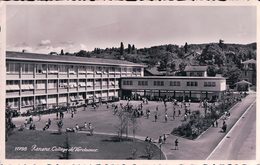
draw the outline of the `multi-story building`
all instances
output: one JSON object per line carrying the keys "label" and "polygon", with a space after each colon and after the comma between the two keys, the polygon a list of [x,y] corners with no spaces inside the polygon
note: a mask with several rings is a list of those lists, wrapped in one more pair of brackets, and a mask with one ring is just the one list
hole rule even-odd
{"label": "multi-story building", "polygon": [[23,113],[30,109],[40,106],[47,108],[65,104],[78,105],[91,102],[110,101],[117,99],[119,91],[119,80],[123,77],[143,77],[143,66],[141,65],[125,61],[108,59],[89,58],[70,56],[60,56],[40,54],[16,52],[6,52],[6,104]]}

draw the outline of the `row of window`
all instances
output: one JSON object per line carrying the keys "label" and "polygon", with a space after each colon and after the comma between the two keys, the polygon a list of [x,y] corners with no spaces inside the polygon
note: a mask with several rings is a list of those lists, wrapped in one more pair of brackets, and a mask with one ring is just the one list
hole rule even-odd
{"label": "row of window", "polygon": [[190,82],[186,82],[188,83],[185,85],[190,86],[198,86],[198,82],[194,81]]}
{"label": "row of window", "polygon": [[[37,105],[42,104],[46,104],[48,100],[48,104],[50,104],[57,103],[57,99],[58,99],[57,95],[49,95],[48,97],[44,96],[37,96],[35,99],[35,104]],[[78,94],[80,95],[74,94],[67,96],[66,94],[62,94],[60,95],[59,96],[59,102],[66,102],[69,100],[71,101],[84,100],[83,94]],[[33,106],[34,104],[34,98],[32,97],[24,97],[22,98],[21,99],[21,106],[24,107],[29,106]],[[10,106],[12,107],[10,108],[15,108],[19,107],[19,99],[17,98],[11,98],[7,99],[7,105]],[[110,91],[108,92],[97,92],[95,93],[95,97],[99,97],[103,96],[104,97],[111,96],[115,96],[117,95],[117,91],[116,94],[114,91]],[[94,96],[94,93],[88,93],[86,96],[86,98],[91,98],[89,97]]]}
{"label": "row of window", "polygon": [[[115,81],[102,81],[104,82],[98,81],[90,81],[84,82],[86,81],[79,81],[78,84],[76,80],[69,80],[71,81],[64,80],[60,80],[59,87],[60,88],[77,88],[78,86],[81,87],[93,87],[94,85],[97,87],[101,86],[105,87],[109,85],[110,86],[118,86],[118,81],[114,82]],[[58,81],[56,80],[48,80],[48,82],[47,85],[46,83],[47,81],[41,80],[37,80],[35,84],[35,88],[39,90],[42,89],[46,89],[46,85],[49,87],[47,88],[50,89],[57,89],[58,83]],[[23,80],[21,84],[21,89],[24,90],[32,90],[34,89],[34,85],[32,80]],[[7,90],[20,90],[19,83],[18,81],[7,81]]]}
{"label": "row of window", "polygon": [[216,86],[216,82],[204,82],[204,87],[215,87]]}
{"label": "row of window", "polygon": [[147,86],[148,85],[148,81],[138,81],[138,85],[141,86]]}
{"label": "row of window", "polygon": [[170,81],[170,86],[180,86],[180,81]]}
{"label": "row of window", "polygon": [[44,74],[47,72],[47,68],[49,74],[65,73],[76,74],[78,70],[79,75],[81,73],[92,73],[96,72],[96,74],[102,74],[126,72],[131,72],[135,73],[137,72],[141,72],[141,68],[139,67],[130,67],[126,68],[114,67],[86,66],[65,65],[45,64],[39,64],[21,63],[7,63],[6,66],[6,72],[9,73],[19,73],[21,68],[21,70],[23,74],[33,73],[34,71],[34,67],[35,65],[36,73],[39,74]]}
{"label": "row of window", "polygon": [[[216,86],[216,82],[204,82],[204,87],[214,87]],[[194,86],[194,87],[198,86],[198,82],[194,81],[188,81],[187,83],[186,81],[186,86]],[[181,86],[181,82],[179,81],[170,81],[170,86]],[[148,81],[138,81],[138,86],[148,86]],[[164,86],[164,81],[154,81],[154,86]],[[123,85],[133,85],[133,81],[129,80],[124,80],[123,83]]]}
{"label": "row of window", "polygon": [[154,81],[154,86],[164,86],[164,81]]}
{"label": "row of window", "polygon": [[127,80],[125,81],[123,81],[123,85],[133,85],[133,82],[129,80],[130,81]]}

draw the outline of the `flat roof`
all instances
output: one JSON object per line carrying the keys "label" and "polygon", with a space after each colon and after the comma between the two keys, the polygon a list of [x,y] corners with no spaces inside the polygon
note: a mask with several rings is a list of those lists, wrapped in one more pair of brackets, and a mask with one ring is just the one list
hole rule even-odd
{"label": "flat roof", "polygon": [[188,66],[186,66],[184,71],[207,71],[208,66],[196,66],[192,65],[194,66],[190,65]]}
{"label": "flat roof", "polygon": [[146,76],[142,77],[121,77],[121,79],[199,79],[197,80],[204,79],[220,80],[226,80],[226,78],[222,77],[203,77],[187,76]]}
{"label": "flat roof", "polygon": [[44,54],[32,53],[18,52],[6,51],[6,59],[8,60],[12,60],[31,61],[52,62],[61,63],[71,63],[76,64],[74,63],[81,64],[92,64],[105,65],[124,66],[133,66],[144,67],[144,65],[134,63],[126,61],[120,60],[111,59],[97,58],[79,57],[75,56],[59,55],[52,55]]}

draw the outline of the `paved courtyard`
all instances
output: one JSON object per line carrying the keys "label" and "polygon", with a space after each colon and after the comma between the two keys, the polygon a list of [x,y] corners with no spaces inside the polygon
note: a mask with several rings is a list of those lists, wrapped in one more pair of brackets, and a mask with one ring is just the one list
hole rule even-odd
{"label": "paved courtyard", "polygon": [[[167,103],[167,108],[168,120],[169,121],[165,122],[165,107],[163,102],[150,102],[147,104],[143,104],[144,116],[138,118],[138,127],[135,135],[146,137],[147,135],[153,139],[158,139],[160,135],[166,134],[170,134],[173,128],[177,127],[183,123],[184,113],[184,107],[175,106],[176,116],[173,121],[173,104],[170,102]],[[110,133],[117,133],[119,124],[119,120],[117,116],[113,112],[112,104],[110,102],[108,110],[106,105],[101,105],[98,109],[94,110],[92,107],[88,106],[87,110],[83,112],[83,108],[79,108],[73,118],[71,118],[71,114],[64,112],[65,115],[63,121],[64,124],[63,129],[70,127],[75,127],[76,123],[80,126],[84,126],[84,122],[91,122],[94,128],[95,132]],[[36,125],[36,129],[42,129],[45,125],[46,121],[50,118],[52,123],[49,129],[52,130],[57,130],[56,119],[56,114],[51,114],[47,115],[42,115],[40,121],[38,121],[38,117],[36,116],[33,117],[35,125]],[[204,114],[204,109],[199,107],[199,103],[191,103],[190,107],[187,107],[192,111],[197,110],[201,110]],[[28,117],[20,117],[18,118],[14,118],[13,120],[16,126],[23,124],[26,118],[28,119]],[[143,101],[131,101],[130,103],[135,107],[141,104]],[[150,109],[151,113],[150,117],[147,119],[145,112],[146,109]],[[158,105],[158,118],[156,123],[154,117],[156,112],[156,108]],[[121,102],[125,106],[127,102],[122,100],[123,101],[113,103],[119,107]],[[131,126],[129,126],[129,134],[131,137],[132,133]],[[178,118],[178,109],[181,109],[181,114]]]}

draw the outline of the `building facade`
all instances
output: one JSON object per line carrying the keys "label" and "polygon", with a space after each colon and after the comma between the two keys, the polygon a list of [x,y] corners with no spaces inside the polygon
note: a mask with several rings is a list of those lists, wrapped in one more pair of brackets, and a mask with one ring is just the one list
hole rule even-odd
{"label": "building facade", "polygon": [[143,66],[141,65],[125,61],[107,59],[89,58],[70,56],[60,56],[39,54],[15,52],[6,52],[6,104],[12,108],[17,110],[22,113],[40,106],[46,109],[54,106],[71,104],[69,105],[79,105],[87,103],[105,101],[112,101],[118,99],[119,89],[119,82],[122,77],[143,77]]}
{"label": "building facade", "polygon": [[221,98],[226,90],[226,79],[222,77],[201,77],[179,76],[148,76],[146,77],[131,77],[121,78],[121,88],[122,96],[127,97],[137,98],[139,96],[143,96],[147,97],[151,100],[156,100],[159,98],[172,98],[176,99],[180,101],[184,100],[199,101],[205,99],[212,101],[214,101]]}

